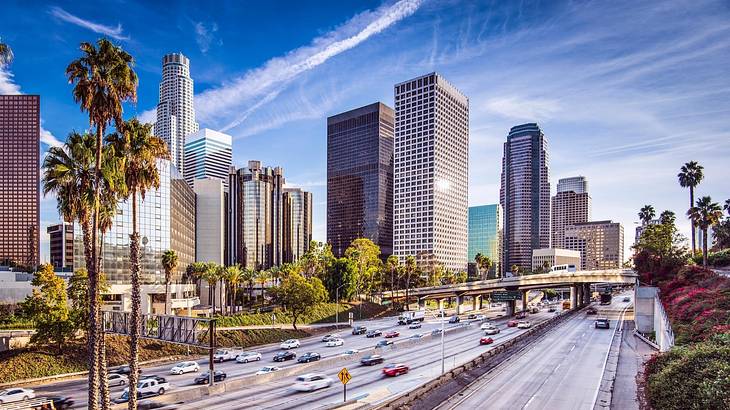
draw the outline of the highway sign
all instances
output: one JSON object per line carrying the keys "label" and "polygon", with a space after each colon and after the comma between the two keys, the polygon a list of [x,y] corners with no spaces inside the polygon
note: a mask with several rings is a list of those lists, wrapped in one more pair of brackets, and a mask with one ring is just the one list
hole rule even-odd
{"label": "highway sign", "polygon": [[491,293],[491,300],[494,302],[500,302],[516,300],[520,300],[523,294],[519,291],[495,291]]}
{"label": "highway sign", "polygon": [[347,368],[343,368],[338,374],[338,377],[342,384],[345,385],[350,381],[352,377],[348,371]]}

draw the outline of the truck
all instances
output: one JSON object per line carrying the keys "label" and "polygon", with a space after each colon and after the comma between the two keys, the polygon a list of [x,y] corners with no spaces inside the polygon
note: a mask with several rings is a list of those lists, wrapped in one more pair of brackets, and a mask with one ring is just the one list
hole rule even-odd
{"label": "truck", "polygon": [[425,318],[425,310],[418,310],[416,311],[407,311],[401,313],[398,319],[398,323],[401,325],[410,324],[414,322],[422,322]]}
{"label": "truck", "polygon": [[238,355],[242,354],[244,350],[238,349],[218,349],[215,353],[213,357],[213,362],[222,362],[236,359]]}
{"label": "truck", "polygon": [[[138,398],[141,398],[150,396],[161,395],[170,389],[170,384],[163,378],[144,378],[138,382],[137,386],[138,390],[137,394]],[[123,403],[129,401],[129,389],[127,386],[124,390],[120,398],[114,400],[115,403]]]}
{"label": "truck", "polygon": [[600,305],[610,305],[612,300],[612,296],[610,292],[606,292],[608,293],[601,293],[600,296]]}
{"label": "truck", "polygon": [[571,307],[571,302],[568,300],[566,300],[562,302],[562,309],[565,310],[569,310]]}

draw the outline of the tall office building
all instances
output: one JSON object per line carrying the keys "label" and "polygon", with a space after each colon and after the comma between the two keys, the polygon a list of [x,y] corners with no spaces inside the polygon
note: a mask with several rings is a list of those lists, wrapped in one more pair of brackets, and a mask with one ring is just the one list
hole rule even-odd
{"label": "tall office building", "polygon": [[395,85],[395,107],[396,119],[394,159],[394,253],[403,262],[407,256],[413,255],[425,268],[437,264],[456,271],[465,271],[467,267],[468,205],[468,174],[469,106],[468,98],[438,74],[430,73]]}
{"label": "tall office building", "polygon": [[228,255],[228,264],[239,264],[248,269],[265,269],[280,265],[283,261],[283,196],[284,180],[282,168],[263,167],[260,161],[249,161],[247,167],[236,170],[232,167],[229,176],[228,237],[227,241]]}
{"label": "tall office building", "polygon": [[508,272],[514,264],[525,270],[530,270],[532,266],[532,250],[550,248],[550,195],[547,140],[537,123],[526,123],[511,128],[504,146],[501,177],[500,200],[505,216],[504,227],[503,269]]}
{"label": "tall office building", "polygon": [[161,137],[168,145],[171,155],[172,162],[181,174],[186,175],[184,167],[184,157],[183,153],[186,136],[198,130],[193,103],[194,84],[190,76],[189,59],[180,53],[174,53],[163,56],[162,80],[159,86],[159,102],[157,106],[156,121],[154,128],[155,135]]}
{"label": "tall office building", "polygon": [[196,179],[207,178],[216,178],[222,180],[226,191],[228,190],[228,175],[230,167],[232,164],[232,136],[205,128],[186,136],[186,141],[184,147],[184,173],[185,179],[190,187],[193,187],[193,182]]}
{"label": "tall office building", "polygon": [[488,273],[490,277],[495,277],[495,273],[501,273],[501,264],[503,225],[503,217],[500,204],[493,204],[489,205],[468,207],[468,259],[469,263],[475,262],[475,256],[479,253],[489,258],[492,262],[492,266]]}
{"label": "tall office building", "polygon": [[224,264],[226,211],[225,194],[222,180],[215,178],[194,179],[194,190],[196,197],[196,260],[200,262],[214,262],[220,264]]}
{"label": "tall office building", "polygon": [[63,222],[58,224],[47,226],[47,232],[49,236],[50,264],[56,269],[73,269],[73,251],[74,227],[73,223]]}
{"label": "tall office building", "polygon": [[288,263],[292,263],[297,262],[304,253],[308,250],[312,237],[312,193],[304,191],[298,188],[283,188],[283,262]]}
{"label": "tall office building", "polygon": [[623,227],[620,223],[616,223],[609,220],[578,223],[566,227],[565,236],[565,248],[581,252],[581,270],[587,270],[617,269],[623,266],[624,232]]}
{"label": "tall office building", "polygon": [[171,249],[175,251],[178,257],[178,263],[177,272],[172,273],[174,280],[180,279],[181,273],[185,271],[188,265],[196,261],[196,194],[180,174],[175,167],[171,165],[170,186],[170,243]]}
{"label": "tall office building", "polygon": [[584,176],[575,177],[560,179],[557,186],[557,194],[552,197],[552,213],[551,218],[552,230],[552,248],[564,248],[564,238],[566,226],[578,223],[587,222],[591,219],[591,198],[587,189],[588,184]]}
{"label": "tall office building", "polygon": [[327,241],[331,244],[333,253],[338,257],[342,257],[353,240],[362,237],[370,239],[380,247],[381,254],[385,256],[392,254],[393,240],[393,153],[394,113],[392,108],[378,102],[327,118]]}
{"label": "tall office building", "polygon": [[14,264],[34,267],[39,264],[40,234],[40,203],[39,180],[40,150],[40,97],[36,95],[0,95],[0,264]]}

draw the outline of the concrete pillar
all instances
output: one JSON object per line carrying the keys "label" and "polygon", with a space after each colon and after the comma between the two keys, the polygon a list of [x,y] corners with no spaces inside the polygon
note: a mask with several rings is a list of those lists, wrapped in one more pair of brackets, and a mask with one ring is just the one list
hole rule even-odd
{"label": "concrete pillar", "polygon": [[515,309],[516,301],[512,300],[506,302],[506,315],[507,317],[511,317],[515,313]]}
{"label": "concrete pillar", "polygon": [[574,309],[577,307],[577,288],[575,285],[571,285],[570,288],[570,294],[571,308]]}
{"label": "concrete pillar", "polygon": [[472,297],[472,310],[477,311],[475,310],[481,309],[480,304],[481,306],[481,296],[476,295]]}
{"label": "concrete pillar", "polygon": [[419,310],[425,309],[426,305],[426,298],[419,298],[418,301],[418,306]]}
{"label": "concrete pillar", "polygon": [[528,299],[528,295],[529,291],[525,291],[527,290],[523,291],[522,292],[522,310],[525,311],[527,310]]}
{"label": "concrete pillar", "polygon": [[591,300],[591,291],[590,284],[587,283],[583,286],[585,286],[585,302],[586,304],[590,304]]}
{"label": "concrete pillar", "polygon": [[445,299],[441,298],[442,299],[438,299],[438,306],[440,311],[444,311],[445,307],[444,305],[445,303]]}
{"label": "concrete pillar", "polygon": [[457,315],[462,313],[462,307],[463,299],[464,297],[460,295],[456,295],[456,313]]}
{"label": "concrete pillar", "polygon": [[484,299],[482,296],[479,296],[478,303],[478,309],[481,310],[483,309],[483,305]]}

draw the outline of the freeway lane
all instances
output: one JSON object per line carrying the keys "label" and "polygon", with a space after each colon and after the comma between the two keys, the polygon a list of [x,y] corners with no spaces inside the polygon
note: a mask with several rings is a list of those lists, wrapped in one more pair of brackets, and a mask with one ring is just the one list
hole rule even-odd
{"label": "freeway lane", "polygon": [[[632,303],[620,302],[625,294],[613,299],[614,303],[609,306],[600,306],[598,315],[592,316],[581,314],[562,324],[556,329],[521,353],[516,355],[476,381],[458,396],[442,404],[438,409],[471,409],[480,408],[484,403],[488,403],[490,409],[534,408],[539,409],[592,409],[596,392],[603,374],[603,368],[620,312]],[[594,324],[595,317],[608,317],[611,321],[611,329],[595,329]]]}

